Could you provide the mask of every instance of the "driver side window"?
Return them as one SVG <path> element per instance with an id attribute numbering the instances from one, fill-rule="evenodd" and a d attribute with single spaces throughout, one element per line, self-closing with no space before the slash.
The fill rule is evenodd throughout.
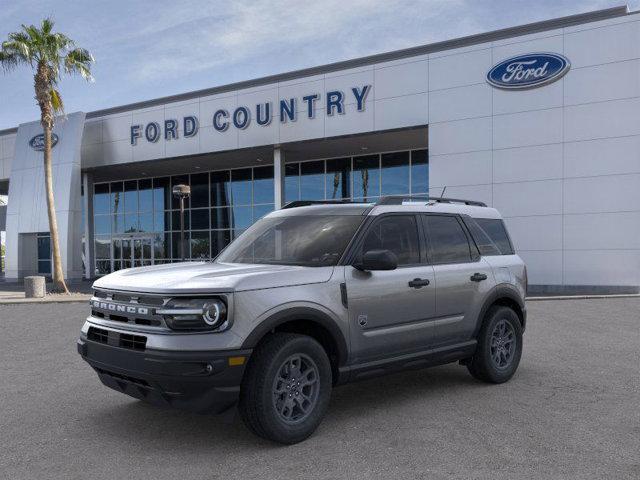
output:
<path id="1" fill-rule="evenodd" d="M 377 220 L 372 227 L 367 233 L 363 243 L 361 255 L 368 251 L 382 249 L 391 251 L 398 257 L 398 266 L 416 264 L 420 264 L 420 252 L 418 232 L 415 217 L 412 215 L 390 215 Z"/>

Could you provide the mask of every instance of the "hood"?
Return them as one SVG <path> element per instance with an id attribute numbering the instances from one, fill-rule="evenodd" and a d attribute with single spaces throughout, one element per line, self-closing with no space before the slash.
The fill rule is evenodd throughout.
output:
<path id="1" fill-rule="evenodd" d="M 137 292 L 178 294 L 182 293 L 214 293 L 240 291 L 282 287 L 325 282 L 329 280 L 333 271 L 333 267 L 310 267 L 254 264 L 239 264 L 204 262 L 182 262 L 121 270 L 98 279 L 94 284 L 94 288 L 101 288 Z"/>

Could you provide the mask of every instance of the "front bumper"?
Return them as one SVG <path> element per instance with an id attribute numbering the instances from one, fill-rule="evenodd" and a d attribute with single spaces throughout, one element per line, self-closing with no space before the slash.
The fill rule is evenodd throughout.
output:
<path id="1" fill-rule="evenodd" d="M 78 353 L 94 368 L 103 384 L 122 393 L 162 406 L 170 406 L 200 413 L 221 413 L 235 405 L 238 399 L 241 381 L 251 350 L 231 350 L 191 352 L 151 350 L 138 351 L 110 345 L 89 340 L 83 336 L 77 342 Z M 244 357 L 244 364 L 230 366 L 229 357 Z"/>

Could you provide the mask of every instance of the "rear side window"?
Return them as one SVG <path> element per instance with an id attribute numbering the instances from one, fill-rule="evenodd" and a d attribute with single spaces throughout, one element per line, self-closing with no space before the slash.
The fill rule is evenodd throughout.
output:
<path id="1" fill-rule="evenodd" d="M 493 256 L 502 255 L 501 250 L 488 235 L 478 224 L 475 219 L 466 216 L 463 220 L 475 242 L 481 255 L 486 256 Z"/>
<path id="2" fill-rule="evenodd" d="M 514 254 L 514 250 L 507 233 L 503 220 L 499 219 L 490 219 L 476 218 L 474 219 L 477 223 L 497 247 L 502 255 L 510 255 Z"/>
<path id="3" fill-rule="evenodd" d="M 423 217 L 431 252 L 431 260 L 434 264 L 457 263 L 465 263 L 471 261 L 471 254 L 470 247 L 467 236 L 464 231 L 462 226 L 457 218 L 453 216 L 432 215 Z"/>

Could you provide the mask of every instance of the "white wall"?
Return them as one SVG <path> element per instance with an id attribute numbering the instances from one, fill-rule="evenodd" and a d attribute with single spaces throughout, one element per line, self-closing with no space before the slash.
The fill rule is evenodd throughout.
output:
<path id="1" fill-rule="evenodd" d="M 505 217 L 518 252 L 528 264 L 530 284 L 639 286 L 640 281 L 640 24 L 635 15 L 606 21 L 572 27 L 431 55 L 429 63 L 429 128 L 431 188 L 437 190 L 446 185 L 448 195 L 474 198 L 499 208 Z M 554 52 L 564 54 L 573 65 L 565 77 L 549 85 L 527 91 L 506 91 L 491 88 L 484 79 L 491 66 L 511 56 L 533 52 Z"/>

